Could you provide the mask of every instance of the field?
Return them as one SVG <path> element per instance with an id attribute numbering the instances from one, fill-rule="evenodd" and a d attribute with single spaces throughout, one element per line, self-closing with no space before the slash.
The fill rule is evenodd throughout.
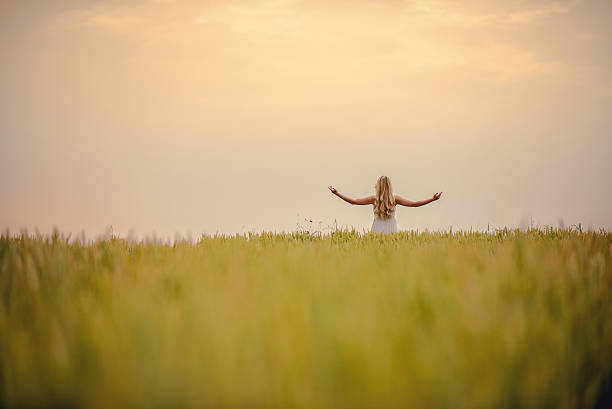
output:
<path id="1" fill-rule="evenodd" d="M 52 236 L 4 235 L 0 238 L 0 407 L 118 408 L 123 407 L 256 408 L 590 408 L 606 390 L 612 367 L 612 233 L 554 229 L 521 231 L 505 229 L 491 233 L 398 233 L 388 236 L 365 235 L 343 230 L 323 237 L 304 233 L 203 237 L 194 242 L 131 242 L 115 237 L 83 244 L 56 234 Z"/>

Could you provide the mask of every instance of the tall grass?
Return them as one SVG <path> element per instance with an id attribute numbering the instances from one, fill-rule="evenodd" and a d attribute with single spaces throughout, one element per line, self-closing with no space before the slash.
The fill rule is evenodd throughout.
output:
<path id="1" fill-rule="evenodd" d="M 584 408 L 592 406 L 612 367 L 612 234 L 549 229 L 524 232 L 504 230 L 493 233 L 398 233 L 388 236 L 363 235 L 343 230 L 321 238 L 305 234 L 267 234 L 226 237 L 203 237 L 194 243 L 129 242 L 117 237 L 88 243 L 71 242 L 57 233 L 52 236 L 1 236 L 0 243 L 0 407 L 120 407 L 253 408 Z"/>

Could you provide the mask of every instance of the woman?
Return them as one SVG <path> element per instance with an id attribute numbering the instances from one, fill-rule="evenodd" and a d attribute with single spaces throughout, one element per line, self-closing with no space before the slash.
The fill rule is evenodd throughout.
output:
<path id="1" fill-rule="evenodd" d="M 357 199 L 352 199 L 340 193 L 332 186 L 328 187 L 332 193 L 351 204 L 360 205 L 374 205 L 374 211 L 375 217 L 371 229 L 372 233 L 391 233 L 397 231 L 397 224 L 395 218 L 395 207 L 397 204 L 409 207 L 417 207 L 422 206 L 437 200 L 441 197 L 442 192 L 436 193 L 430 198 L 425 200 L 414 202 L 393 194 L 390 179 L 386 176 L 381 176 L 376 183 L 375 188 L 376 194 L 368 197 Z"/>

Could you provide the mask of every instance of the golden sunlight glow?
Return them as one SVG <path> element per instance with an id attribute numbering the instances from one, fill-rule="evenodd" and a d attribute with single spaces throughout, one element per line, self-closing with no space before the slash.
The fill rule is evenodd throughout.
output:
<path id="1" fill-rule="evenodd" d="M 534 216 L 543 223 L 557 223 L 558 219 L 611 227 L 612 218 L 601 202 L 612 198 L 611 188 L 600 188 L 611 165 L 603 158 L 611 153 L 609 108 L 612 92 L 610 45 L 612 8 L 608 1 L 446 1 L 442 0 L 326 2 L 322 1 L 280 0 L 214 2 L 157 0 L 75 3 L 37 8 L 16 2 L 4 5 L 3 51 L 10 61 L 0 84 L 8 91 L 0 99 L 4 111 L 2 153 L 15 176 L 1 185 L 13 199 L 3 204 L 1 223 L 12 228 L 58 224 L 77 230 L 99 231 L 106 224 L 119 225 L 120 231 L 156 229 L 170 234 L 188 229 L 232 232 L 257 229 L 291 230 L 297 214 L 309 213 L 326 224 L 337 218 L 347 225 L 366 226 L 372 212 L 344 208 L 325 195 L 325 187 L 333 182 L 357 195 L 370 192 L 378 174 L 389 173 L 397 189 L 417 198 L 441 190 L 448 191 L 446 205 L 405 220 L 404 228 L 514 224 L 521 218 Z M 19 197 L 35 197 L 38 184 L 24 169 L 28 160 L 64 182 L 63 192 L 76 199 L 75 210 L 62 205 L 62 195 L 50 192 L 50 208 L 30 212 Z M 124 198 L 111 205 L 82 185 L 92 181 Z M 283 209 L 260 203 L 278 192 L 279 185 L 289 197 Z M 154 197 L 160 204 L 142 212 L 137 210 Z M 224 206 L 212 198 L 233 197 Z M 54 215 L 47 223 L 41 215 Z M 518 198 L 537 196 L 528 202 Z M 24 18 L 32 24 L 21 27 Z"/>

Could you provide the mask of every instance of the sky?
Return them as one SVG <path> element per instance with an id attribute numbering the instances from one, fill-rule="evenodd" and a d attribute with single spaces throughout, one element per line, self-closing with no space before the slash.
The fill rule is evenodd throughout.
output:
<path id="1" fill-rule="evenodd" d="M 396 194 L 419 201 L 443 190 L 442 200 L 423 207 L 398 209 L 397 218 L 400 230 L 490 229 L 508 227 L 580 225 L 594 229 L 612 230 L 612 2 L 608 0 L 515 1 L 489 0 L 338 0 L 262 0 L 194 1 L 186 0 L 68 1 L 0 0 L 0 49 L 3 55 L 0 87 L 0 229 L 49 232 L 55 227 L 66 234 L 84 231 L 90 238 L 111 228 L 115 234 L 166 237 L 258 231 L 294 231 L 300 226 L 371 228 L 372 206 L 352 206 L 331 195 L 328 184 L 351 197 L 371 196 L 378 176 L 390 176 Z"/>

